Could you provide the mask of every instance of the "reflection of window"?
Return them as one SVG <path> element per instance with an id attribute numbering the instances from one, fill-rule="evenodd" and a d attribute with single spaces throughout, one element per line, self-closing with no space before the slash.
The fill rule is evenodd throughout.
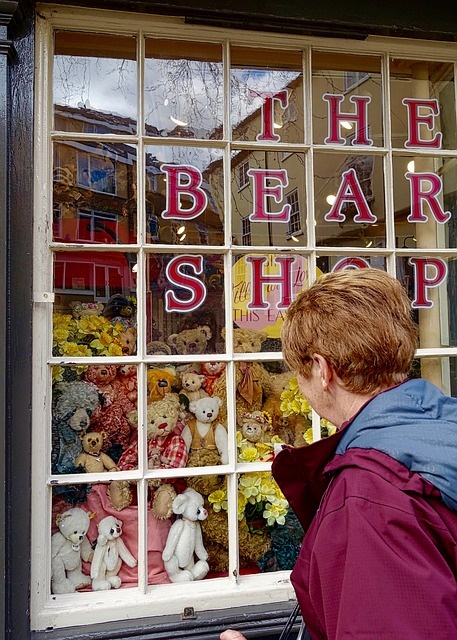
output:
<path id="1" fill-rule="evenodd" d="M 242 245 L 246 246 L 250 246 L 252 242 L 251 233 L 251 222 L 248 216 L 241 219 L 241 233 Z"/>
<path id="2" fill-rule="evenodd" d="M 289 236 L 296 235 L 302 233 L 301 220 L 299 201 L 298 194 L 298 189 L 295 189 L 286 196 L 287 203 L 290 205 L 290 216 L 287 229 L 287 235 Z"/>
<path id="3" fill-rule="evenodd" d="M 61 205 L 57 204 L 53 206 L 53 238 L 63 238 L 62 223 L 62 216 Z"/>
<path id="4" fill-rule="evenodd" d="M 86 242 L 104 242 L 118 242 L 118 228 L 117 215 L 100 211 L 88 210 L 78 210 L 78 216 L 77 239 Z"/>
<path id="5" fill-rule="evenodd" d="M 344 71 L 344 91 L 348 91 L 356 87 L 369 78 L 369 74 L 365 72 L 357 71 Z"/>
<path id="6" fill-rule="evenodd" d="M 249 163 L 247 160 L 238 166 L 238 180 L 239 190 L 243 189 L 245 187 L 249 184 L 249 178 L 248 173 L 249 167 Z"/>
<path id="7" fill-rule="evenodd" d="M 115 162 L 108 158 L 91 155 L 79 151 L 77 158 L 77 181 L 80 186 L 96 191 L 104 193 L 115 194 L 116 190 Z"/>

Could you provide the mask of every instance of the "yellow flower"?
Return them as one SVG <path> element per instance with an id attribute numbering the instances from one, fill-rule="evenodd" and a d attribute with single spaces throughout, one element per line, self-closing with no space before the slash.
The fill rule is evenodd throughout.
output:
<path id="1" fill-rule="evenodd" d="M 259 488 L 261 481 L 260 477 L 254 475 L 247 474 L 243 474 L 239 480 L 239 489 L 250 503 L 253 504 L 259 501 Z"/>
<path id="2" fill-rule="evenodd" d="M 218 512 L 223 510 L 227 511 L 228 506 L 227 499 L 227 495 L 225 491 L 220 489 L 211 493 L 208 497 L 208 501 L 212 504 L 214 511 Z"/>
<path id="3" fill-rule="evenodd" d="M 267 521 L 267 526 L 272 526 L 276 523 L 280 525 L 285 525 L 285 517 L 287 513 L 288 505 L 287 500 L 279 500 L 274 503 L 267 503 L 264 510 L 263 514 L 263 518 Z"/>
<path id="4" fill-rule="evenodd" d="M 241 450 L 238 456 L 238 460 L 241 462 L 251 462 L 256 461 L 259 457 L 259 453 L 256 447 L 252 446 L 248 446 Z"/>
<path id="5" fill-rule="evenodd" d="M 74 342 L 66 342 L 61 345 L 62 356 L 71 357 L 82 357 L 93 356 L 92 352 L 88 346 L 84 345 L 80 345 Z"/>
<path id="6" fill-rule="evenodd" d="M 238 520 L 242 520 L 244 518 L 246 505 L 247 505 L 247 499 L 243 493 L 239 491 L 238 494 Z"/>
<path id="7" fill-rule="evenodd" d="M 52 367 L 52 382 L 54 383 L 63 381 L 63 376 L 64 368 L 60 366 L 56 366 Z"/>

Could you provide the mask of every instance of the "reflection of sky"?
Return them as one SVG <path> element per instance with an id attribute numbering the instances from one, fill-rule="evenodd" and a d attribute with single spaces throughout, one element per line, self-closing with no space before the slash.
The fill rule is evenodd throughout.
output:
<path id="1" fill-rule="evenodd" d="M 75 107 L 87 106 L 93 109 L 136 119 L 137 110 L 136 85 L 137 78 L 135 61 L 118 59 L 92 58 L 59 55 L 54 57 L 54 71 L 53 98 L 55 103 Z"/>
<path id="2" fill-rule="evenodd" d="M 213 62 L 201 62 L 185 60 L 169 60 L 147 59 L 145 63 L 145 115 L 147 123 L 169 134 L 177 125 L 170 120 L 171 116 L 187 125 L 196 137 L 205 138 L 216 128 L 222 125 L 223 109 L 223 81 L 222 64 Z M 55 103 L 75 107 L 87 107 L 97 110 L 136 119 L 137 109 L 136 87 L 137 79 L 137 66 L 135 61 L 129 60 L 56 55 L 55 59 L 53 95 Z M 274 92 L 281 89 L 297 76 L 298 72 L 258 69 L 232 69 L 231 74 L 231 92 L 232 122 L 237 124 L 261 105 L 262 99 L 253 97 L 253 93 Z"/>

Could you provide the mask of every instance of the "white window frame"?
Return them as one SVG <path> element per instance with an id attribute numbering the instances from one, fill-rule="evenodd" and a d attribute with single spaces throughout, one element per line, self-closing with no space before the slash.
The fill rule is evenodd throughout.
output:
<path id="1" fill-rule="evenodd" d="M 247 575 L 239 575 L 236 549 L 230 548 L 228 577 L 171 585 L 148 586 L 146 571 L 140 569 L 138 587 L 93 593 L 89 592 L 57 596 L 50 594 L 50 548 L 51 532 L 50 511 L 52 486 L 49 474 L 51 410 L 49 392 L 51 386 L 50 365 L 60 364 L 60 359 L 50 357 L 52 344 L 51 332 L 53 289 L 52 251 L 59 250 L 52 242 L 52 140 L 72 139 L 71 133 L 57 133 L 52 131 L 52 69 L 53 29 L 138 35 L 138 78 L 142 78 L 144 45 L 143 36 L 222 42 L 225 62 L 229 59 L 229 38 L 241 46 L 253 46 L 253 33 L 187 25 L 182 18 L 93 10 L 85 8 L 40 5 L 37 12 L 36 45 L 37 82 L 36 87 L 35 160 L 34 311 L 33 374 L 32 534 L 31 627 L 38 630 L 145 617 L 179 615 L 185 607 L 192 606 L 197 611 L 258 604 L 286 602 L 295 597 L 287 571 Z M 457 62 L 457 46 L 453 43 L 411 42 L 386 38 L 369 38 L 363 42 L 313 38 L 272 33 L 268 38 L 268 48 L 304 50 L 304 66 L 311 62 L 310 46 L 334 52 L 347 52 L 382 56 L 384 73 L 388 72 L 388 55 L 418 59 Z M 234 251 L 231 244 L 230 152 L 244 146 L 230 143 L 229 118 L 225 118 L 223 138 L 210 144 L 224 152 L 226 161 L 225 190 L 225 245 L 219 249 L 224 255 L 226 275 L 226 309 L 230 310 L 231 268 Z M 234 439 L 230 439 L 229 465 L 218 467 L 218 471 L 228 475 L 229 533 L 233 541 L 237 541 L 236 473 L 269 469 L 268 463 L 237 464 Z M 395 248 L 394 228 L 389 222 L 393 217 L 392 175 L 386 161 L 385 186 L 386 198 L 387 246 L 371 253 L 385 257 L 388 271 L 395 276 L 395 260 L 403 251 Z M 144 192 L 144 177 L 138 169 L 138 244 L 117 246 L 116 250 L 137 254 L 138 272 L 142 272 L 146 263 L 145 239 L 140 212 L 145 211 Z M 313 188 L 306 191 L 308 241 L 306 251 L 310 273 L 316 273 L 316 256 L 333 252 L 316 247 L 313 220 Z M 139 389 L 139 424 L 144 422 L 143 400 L 146 387 L 146 357 L 140 340 L 138 354 L 122 360 L 138 365 Z M 124 136 L 127 142 L 138 145 L 138 158 L 142 157 L 144 146 L 144 110 L 138 97 L 138 135 Z M 227 354 L 219 357 L 227 360 L 228 384 L 234 388 L 233 341 L 229 331 L 226 338 Z M 122 472 L 125 479 L 142 479 L 139 483 L 139 506 L 145 508 L 147 486 L 141 466 L 139 472 Z M 139 562 L 146 560 L 145 523 L 139 507 Z M 305 172 L 312 177 L 312 154 L 308 144 L 293 144 L 294 151 L 307 153 Z M 457 356 L 457 348 L 419 350 L 421 356 Z M 309 69 L 305 73 L 304 92 L 305 104 L 311 104 L 309 88 L 311 75 Z M 391 151 L 387 142 L 385 148 L 370 148 L 369 152 L 389 158 Z M 389 108 L 385 108 L 385 140 L 390 140 Z M 139 307 L 138 328 L 140 334 L 145 326 L 145 311 Z M 312 131 L 312 115 L 310 109 L 305 116 L 305 130 Z M 143 278 L 137 278 L 138 299 L 145 295 Z M 312 427 L 316 437 L 320 434 L 319 418 L 314 414 Z M 92 141 L 106 141 L 106 135 L 88 134 Z M 172 470 L 174 476 L 187 476 L 189 469 Z M 277 360 L 279 354 L 261 354 L 264 360 Z M 233 407 L 228 406 L 228 422 L 234 424 Z M 259 32 L 257 46 L 265 47 L 265 39 Z M 344 251 L 355 256 L 360 254 L 360 248 Z M 105 357 L 103 363 L 117 363 L 118 359 Z M 94 363 L 94 359 L 82 358 L 81 364 Z M 244 148 L 255 148 L 255 143 L 245 143 Z M 456 250 L 446 250 L 446 255 L 454 255 Z M 229 327 L 231 319 L 227 311 L 226 323 Z M 229 91 L 227 77 L 224 90 Z"/>

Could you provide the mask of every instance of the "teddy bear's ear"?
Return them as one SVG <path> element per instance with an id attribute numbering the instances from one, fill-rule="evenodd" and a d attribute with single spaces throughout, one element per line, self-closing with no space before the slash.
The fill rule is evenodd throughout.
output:
<path id="1" fill-rule="evenodd" d="M 167 340 L 167 343 L 172 346 L 176 346 L 177 338 L 178 338 L 178 334 L 175 333 L 170 335 Z"/>
<path id="2" fill-rule="evenodd" d="M 199 331 L 204 334 L 207 340 L 210 340 L 212 336 L 212 333 L 210 327 L 206 325 L 204 325 L 199 327 Z"/>
<path id="3" fill-rule="evenodd" d="M 70 515 L 69 513 L 65 513 L 57 515 L 56 520 L 56 524 L 59 528 L 61 522 L 67 518 L 71 516 Z"/>
<path id="4" fill-rule="evenodd" d="M 174 500 L 173 501 L 173 506 L 172 504 L 173 512 L 178 515 L 184 513 L 186 506 L 187 500 L 187 496 L 183 494 L 178 494 Z"/>
<path id="5" fill-rule="evenodd" d="M 105 431 L 101 431 L 103 432 L 100 432 L 100 436 L 101 435 L 103 440 L 106 440 L 107 436 L 107 433 Z"/>

